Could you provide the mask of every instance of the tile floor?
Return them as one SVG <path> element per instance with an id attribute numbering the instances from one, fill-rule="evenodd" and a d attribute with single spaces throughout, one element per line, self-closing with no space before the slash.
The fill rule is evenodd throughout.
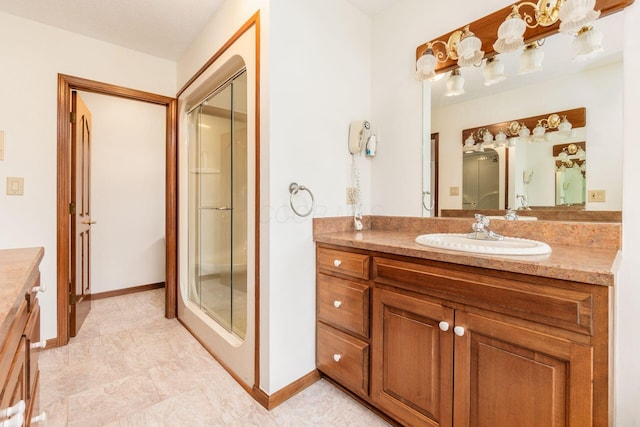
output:
<path id="1" fill-rule="evenodd" d="M 41 408 L 47 412 L 46 427 L 71 426 L 145 427 L 152 426 L 190 427 L 203 426 L 341 426 L 389 426 L 384 421 L 324 380 L 317 382 L 271 411 L 266 410 L 252 399 L 176 320 L 164 319 L 164 290 L 161 289 L 94 301 L 91 312 L 80 332 L 67 346 L 45 350 L 39 354 L 41 374 Z"/>

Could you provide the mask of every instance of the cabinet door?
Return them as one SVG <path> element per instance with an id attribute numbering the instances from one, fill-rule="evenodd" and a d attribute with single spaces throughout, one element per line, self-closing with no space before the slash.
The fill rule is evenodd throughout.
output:
<path id="1" fill-rule="evenodd" d="M 554 427 L 567 426 L 580 427 L 592 425 L 592 401 L 593 357 L 592 347 L 582 345 L 500 320 L 493 319 L 472 313 L 456 311 L 455 318 L 456 325 L 454 374 L 454 426 L 459 427 Z"/>
<path id="2" fill-rule="evenodd" d="M 406 425 L 437 426 L 452 426 L 452 384 L 453 334 L 449 329 L 453 327 L 453 310 L 436 303 L 376 288 L 373 292 L 371 399 L 382 409 Z"/>

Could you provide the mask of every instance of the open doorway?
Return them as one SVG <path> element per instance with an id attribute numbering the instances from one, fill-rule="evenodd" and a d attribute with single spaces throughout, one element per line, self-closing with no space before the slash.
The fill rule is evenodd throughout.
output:
<path id="1" fill-rule="evenodd" d="M 165 129 L 166 142 L 165 159 L 165 275 L 166 288 L 165 316 L 171 318 L 176 316 L 176 232 L 176 173 L 177 167 L 175 129 L 176 105 L 174 98 L 75 77 L 59 74 L 58 79 L 58 117 L 57 150 L 58 181 L 57 186 L 57 310 L 58 314 L 57 329 L 57 345 L 66 345 L 69 340 L 69 306 L 68 291 L 70 272 L 70 210 L 71 188 L 70 141 L 70 128 L 71 94 L 73 90 L 112 96 L 164 106 L 166 112 Z"/>

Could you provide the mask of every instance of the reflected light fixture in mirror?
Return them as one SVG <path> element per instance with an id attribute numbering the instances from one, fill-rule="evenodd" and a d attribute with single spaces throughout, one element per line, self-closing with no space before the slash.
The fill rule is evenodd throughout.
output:
<path id="1" fill-rule="evenodd" d="M 538 71 L 542 71 L 542 62 L 544 58 L 544 53 L 539 47 L 538 43 L 534 42 L 526 46 L 520 56 L 520 62 L 519 73 L 520 75 L 527 74 Z"/>
<path id="2" fill-rule="evenodd" d="M 464 88 L 464 78 L 461 74 L 459 68 L 455 68 L 446 82 L 447 86 L 447 92 L 444 94 L 447 96 L 457 96 L 461 95 L 465 93 Z"/>
<path id="3" fill-rule="evenodd" d="M 506 79 L 506 76 L 504 72 L 504 64 L 500 60 L 495 57 L 487 59 L 483 72 L 484 76 L 484 85 L 489 86 L 498 83 Z"/>
<path id="4" fill-rule="evenodd" d="M 603 37 L 601 33 L 592 27 L 583 27 L 578 33 L 572 44 L 573 54 L 573 60 L 587 60 L 597 55 L 603 51 L 602 42 Z"/>

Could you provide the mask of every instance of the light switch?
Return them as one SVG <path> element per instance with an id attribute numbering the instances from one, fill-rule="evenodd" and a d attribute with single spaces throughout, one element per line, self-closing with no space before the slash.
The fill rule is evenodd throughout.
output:
<path id="1" fill-rule="evenodd" d="M 459 187 L 457 186 L 454 186 L 450 187 L 450 196 L 459 196 Z"/>
<path id="2" fill-rule="evenodd" d="M 0 130 L 0 160 L 4 160 L 4 131 Z"/>
<path id="3" fill-rule="evenodd" d="M 7 195 L 24 195 L 24 177 L 7 177 Z"/>

